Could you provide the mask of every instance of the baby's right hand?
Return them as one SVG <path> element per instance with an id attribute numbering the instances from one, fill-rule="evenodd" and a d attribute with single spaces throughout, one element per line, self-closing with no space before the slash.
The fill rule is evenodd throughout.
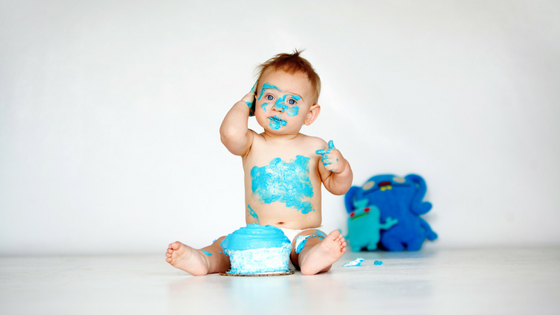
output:
<path id="1" fill-rule="evenodd" d="M 242 101 L 245 102 L 250 109 L 249 117 L 250 116 L 254 116 L 255 106 L 255 90 L 257 82 L 256 81 L 250 92 L 243 97 Z"/>

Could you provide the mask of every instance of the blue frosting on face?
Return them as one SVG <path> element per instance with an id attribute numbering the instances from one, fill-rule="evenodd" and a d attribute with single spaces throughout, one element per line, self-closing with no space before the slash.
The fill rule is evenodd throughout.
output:
<path id="1" fill-rule="evenodd" d="M 239 229 L 226 237 L 221 243 L 221 247 L 225 250 L 242 250 L 268 248 L 280 248 L 288 244 L 292 243 L 280 229 L 270 225 L 265 226 L 261 226 L 255 223 Z"/>
<path id="2" fill-rule="evenodd" d="M 286 114 L 290 117 L 293 117 L 298 115 L 299 111 L 299 107 L 298 106 L 294 106 L 288 110 Z"/>
<path id="3" fill-rule="evenodd" d="M 298 115 L 299 111 L 299 107 L 297 106 L 293 106 L 291 107 L 286 104 L 286 97 L 291 96 L 291 98 L 295 100 L 296 101 L 300 99 L 302 99 L 301 98 L 295 95 L 289 95 L 287 94 L 283 96 L 279 98 L 278 98 L 274 105 L 275 109 L 282 112 L 282 113 L 286 112 L 286 113 L 289 117 L 293 117 Z"/>
<path id="4" fill-rule="evenodd" d="M 256 166 L 251 169 L 252 185 L 253 194 L 262 202 L 268 204 L 277 201 L 285 203 L 287 207 L 292 207 L 305 214 L 315 210 L 309 201 L 302 201 L 306 197 L 313 197 L 314 193 L 309 176 L 309 167 L 308 165 L 310 158 L 299 155 L 297 155 L 295 160 L 287 162 L 277 158 L 273 159 L 269 165 L 261 167 Z"/>
<path id="5" fill-rule="evenodd" d="M 285 126 L 286 126 L 287 122 L 286 121 L 279 118 L 275 115 L 273 116 L 275 117 L 268 117 L 269 119 L 269 126 L 273 129 L 278 130 L 280 127 Z"/>
<path id="6" fill-rule="evenodd" d="M 260 100 L 264 94 L 264 90 L 265 91 L 268 89 L 275 89 L 279 91 L 282 91 L 279 88 L 268 83 L 264 83 L 261 89 L 261 94 L 259 96 L 257 100 Z"/>

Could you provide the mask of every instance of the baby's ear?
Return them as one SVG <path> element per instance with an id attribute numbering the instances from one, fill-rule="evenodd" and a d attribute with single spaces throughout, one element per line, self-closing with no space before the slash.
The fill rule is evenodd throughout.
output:
<path id="1" fill-rule="evenodd" d="M 319 114 L 321 109 L 320 105 L 316 104 L 314 105 L 312 105 L 308 113 L 304 122 L 304 124 L 308 126 L 314 122 L 317 118 Z"/>

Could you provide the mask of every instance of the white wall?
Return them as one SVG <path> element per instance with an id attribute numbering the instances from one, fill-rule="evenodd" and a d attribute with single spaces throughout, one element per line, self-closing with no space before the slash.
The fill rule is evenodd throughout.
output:
<path id="1" fill-rule="evenodd" d="M 312 62 L 323 81 L 322 110 L 319 120 L 301 132 L 332 140 L 353 165 L 356 186 L 377 173 L 405 175 L 412 172 L 424 175 L 429 187 L 427 199 L 435 205 L 426 218 L 441 238 L 429 247 L 541 245 L 560 243 L 560 88 L 560 6 L 557 1 L 316 1 L 262 2 L 164 1 L 0 1 L 0 254 L 129 253 L 164 253 L 169 242 L 179 240 L 198 248 L 244 224 L 241 159 L 230 154 L 220 143 L 218 129 L 224 114 L 254 84 L 254 67 L 277 53 L 307 47 L 303 55 Z M 323 200 L 325 230 L 344 228 L 346 216 L 342 198 L 325 194 Z M 260 130 L 253 120 L 249 125 Z"/>

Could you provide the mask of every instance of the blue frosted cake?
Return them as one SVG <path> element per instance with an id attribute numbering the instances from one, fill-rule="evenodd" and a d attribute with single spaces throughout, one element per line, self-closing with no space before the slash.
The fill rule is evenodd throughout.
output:
<path id="1" fill-rule="evenodd" d="M 292 246 L 290 241 L 281 230 L 271 225 L 263 226 L 256 224 L 252 224 L 238 230 L 229 235 L 222 241 L 221 245 L 225 254 L 230 258 L 231 268 L 228 274 L 243 275 L 247 275 L 289 272 L 289 258 Z"/>

